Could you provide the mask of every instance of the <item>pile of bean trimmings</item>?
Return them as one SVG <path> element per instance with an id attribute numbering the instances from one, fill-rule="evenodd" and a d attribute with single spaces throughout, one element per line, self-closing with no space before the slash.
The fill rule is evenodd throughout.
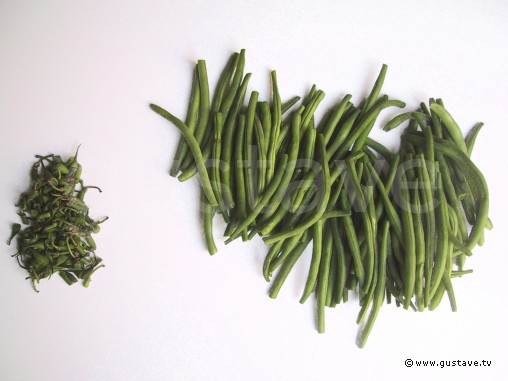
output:
<path id="1" fill-rule="evenodd" d="M 206 244 L 211 255 L 217 251 L 212 235 L 212 218 L 219 213 L 226 222 L 226 244 L 239 237 L 246 241 L 259 234 L 270 247 L 262 268 L 267 282 L 278 269 L 269 293 L 275 299 L 283 283 L 307 246 L 312 242 L 312 256 L 308 276 L 300 302 L 304 302 L 314 291 L 317 302 L 317 330 L 324 333 L 324 309 L 347 301 L 350 291 L 359 295 L 360 310 L 357 321 L 361 325 L 357 344 L 361 347 L 365 344 L 383 300 L 417 311 L 436 309 L 446 292 L 454 312 L 456 305 L 451 279 L 473 272 L 465 267 L 465 260 L 475 246 L 483 243 L 484 229 L 492 226 L 488 216 L 488 190 L 483 176 L 470 159 L 472 148 L 482 124 L 475 125 L 466 138 L 441 101 L 432 99 L 415 111 L 398 115 L 384 127 L 388 131 L 406 122 L 399 153 L 393 153 L 368 136 L 382 110 L 388 107 L 405 107 L 405 103 L 380 94 L 387 67 L 383 66 L 369 96 L 355 107 L 349 94 L 328 110 L 318 122 L 313 115 L 325 94 L 313 86 L 307 95 L 282 102 L 275 71 L 271 72 L 272 94 L 270 101 L 260 101 L 258 92 L 251 91 L 249 101 L 245 101 L 250 73 L 244 75 L 245 50 L 232 54 L 221 75 L 211 100 L 205 62 L 200 59 L 195 66 L 189 105 L 185 122 L 153 103 L 150 108 L 178 127 L 182 135 L 170 173 L 183 182 L 198 172 L 202 188 L 202 211 Z"/>

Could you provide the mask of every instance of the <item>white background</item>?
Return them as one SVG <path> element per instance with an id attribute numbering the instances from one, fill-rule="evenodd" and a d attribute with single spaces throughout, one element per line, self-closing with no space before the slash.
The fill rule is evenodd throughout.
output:
<path id="1" fill-rule="evenodd" d="M 6 381 L 59 380 L 335 380 L 350 376 L 357 380 L 505 379 L 506 365 L 507 224 L 508 208 L 505 200 L 508 85 L 508 3 L 504 1 L 235 1 L 46 1 L 0 0 L 0 236 L 7 239 L 16 216 L 13 204 L 28 184 L 28 172 L 35 154 L 58 153 L 67 157 L 81 144 L 80 158 L 87 183 L 101 186 L 103 194 L 87 193 L 93 217 L 110 216 L 96 242 L 107 267 L 96 273 L 88 290 L 78 285 L 69 288 L 59 277 L 41 283 L 37 295 L 12 257 L 15 249 L 4 245 L 0 251 L 0 379 Z M 408 110 L 431 97 L 441 97 L 465 132 L 477 121 L 486 122 L 472 157 L 490 183 L 492 231 L 486 234 L 486 242 L 467 263 L 475 273 L 454 282 L 459 311 L 452 314 L 445 298 L 438 311 L 415 313 L 390 306 L 383 307 L 365 350 L 355 347 L 357 305 L 354 301 L 327 312 L 326 335 L 315 332 L 313 300 L 302 306 L 298 302 L 309 260 L 308 255 L 298 264 L 276 301 L 267 297 L 268 285 L 261 276 L 261 263 L 267 250 L 259 239 L 224 246 L 220 237 L 224 224 L 215 223 L 219 254 L 210 258 L 202 242 L 198 210 L 198 182 L 194 180 L 182 184 L 168 175 L 179 132 L 148 109 L 148 102 L 157 103 L 183 118 L 187 105 L 193 62 L 206 58 L 212 88 L 231 51 L 247 48 L 247 70 L 254 73 L 249 87 L 268 97 L 269 70 L 277 69 L 283 99 L 306 92 L 314 82 L 327 93 L 324 107 L 349 91 L 357 104 L 368 92 L 383 62 L 390 65 L 383 92 L 408 102 Z M 491 368 L 406 368 L 403 360 L 491 360 Z M 396 148 L 399 132 L 384 133 L 378 125 L 372 136 Z M 380 119 L 385 122 L 394 112 L 386 111 Z"/>

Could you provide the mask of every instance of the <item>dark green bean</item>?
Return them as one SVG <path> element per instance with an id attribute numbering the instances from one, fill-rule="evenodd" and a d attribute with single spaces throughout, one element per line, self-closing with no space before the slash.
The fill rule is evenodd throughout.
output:
<path id="1" fill-rule="evenodd" d="M 229 88 L 225 94 L 223 101 L 221 102 L 219 110 L 224 116 L 226 121 L 229 117 L 230 109 L 233 103 L 239 87 L 243 77 L 243 73 L 245 65 L 245 49 L 242 49 L 235 63 L 234 72 L 233 78 Z"/>
<path id="2" fill-rule="evenodd" d="M 448 249 L 448 206 L 442 183 L 441 172 L 437 170 L 436 177 L 436 181 L 438 200 L 438 204 L 436 208 L 436 218 L 437 242 L 437 248 L 433 271 L 432 270 L 431 287 L 429 295 L 431 306 L 433 303 L 432 301 L 442 282 L 443 275 L 445 271 L 447 261 Z"/>
<path id="3" fill-rule="evenodd" d="M 239 114 L 238 129 L 236 137 L 235 153 L 236 157 L 235 163 L 236 163 L 235 177 L 236 189 L 236 197 L 238 209 L 238 214 L 239 220 L 243 220 L 247 214 L 247 205 L 245 183 L 244 177 L 243 158 L 243 144 L 245 132 L 245 115 Z M 247 230 L 245 230 L 243 240 L 247 240 Z"/>
<path id="4" fill-rule="evenodd" d="M 362 113 L 367 113 L 378 99 L 386 74 L 388 68 L 386 64 L 383 64 L 380 72 L 370 93 L 368 97 L 364 108 Z"/>
<path id="5" fill-rule="evenodd" d="M 202 213 L 204 232 L 206 245 L 209 253 L 211 255 L 215 254 L 217 251 L 213 236 L 213 217 L 215 213 L 215 207 L 211 206 L 203 192 L 201 201 L 202 205 Z"/>
<path id="6" fill-rule="evenodd" d="M 401 207 L 401 219 L 404 242 L 405 257 L 404 260 L 404 297 L 405 299 L 404 308 L 407 309 L 413 295 L 415 286 L 416 264 L 415 239 L 415 234 L 411 210 L 411 206 L 408 189 L 408 182 L 405 171 L 401 171 L 400 176 L 399 188 Z"/>
<path id="7" fill-rule="evenodd" d="M 200 89 L 198 77 L 198 65 L 196 65 L 193 74 L 192 86 L 188 108 L 187 116 L 185 121 L 191 133 L 194 133 L 197 123 L 197 118 L 199 109 L 200 99 Z M 171 169 L 170 170 L 170 175 L 174 178 L 178 173 L 184 158 L 187 154 L 189 150 L 188 146 L 184 138 L 180 136 L 180 138 Z"/>
<path id="8" fill-rule="evenodd" d="M 302 241 L 298 243 L 298 244 L 287 258 L 273 283 L 269 293 L 270 298 L 275 299 L 277 296 L 281 288 L 289 273 L 297 261 L 300 257 L 310 241 L 309 234 L 306 232 Z"/>
<path id="9" fill-rule="evenodd" d="M 369 336 L 378 314 L 380 308 L 383 302 L 386 284 L 386 264 L 389 248 L 388 240 L 389 234 L 389 223 L 385 221 L 382 231 L 382 239 L 379 254 L 377 273 L 378 274 L 373 301 L 373 306 L 370 312 L 367 320 L 365 324 L 361 329 L 359 333 L 359 337 L 357 342 L 359 347 L 363 348 Z"/>
<path id="10" fill-rule="evenodd" d="M 430 105 L 431 111 L 435 113 L 441 120 L 448 133 L 453 141 L 456 145 L 463 153 L 468 154 L 468 151 L 463 137 L 460 128 L 450 114 L 444 107 L 437 103 L 435 103 Z"/>
<path id="11" fill-rule="evenodd" d="M 306 230 L 321 218 L 326 209 L 330 195 L 331 185 L 330 172 L 327 160 L 326 159 L 326 149 L 323 135 L 318 135 L 318 144 L 317 146 L 319 154 L 321 168 L 321 172 L 323 176 L 323 193 L 314 213 L 305 221 L 296 227 L 289 230 L 284 230 L 264 239 L 267 244 L 275 243 L 278 240 L 290 237 Z"/>
<path id="12" fill-rule="evenodd" d="M 484 124 L 480 122 L 475 125 L 470 131 L 467 135 L 465 141 L 468 155 L 469 157 L 473 154 L 472 153 L 476 140 L 477 136 Z"/>
<path id="13" fill-rule="evenodd" d="M 198 142 L 202 149 L 205 140 L 203 140 L 208 124 L 210 109 L 210 105 L 209 90 L 207 73 L 206 64 L 204 60 L 198 60 L 197 69 L 198 73 L 199 85 L 200 90 L 199 91 L 200 98 L 199 103 L 199 120 L 194 133 L 195 140 Z"/>
<path id="14" fill-rule="evenodd" d="M 257 102 L 259 94 L 257 91 L 252 91 L 248 106 L 246 115 L 245 148 L 244 146 L 245 154 L 245 159 L 246 163 L 245 168 L 245 176 L 247 197 L 249 208 L 254 207 L 257 197 L 256 188 L 254 184 L 254 178 L 252 165 L 253 161 L 252 151 L 253 149 L 252 139 L 254 127 L 254 119 Z"/>
<path id="15" fill-rule="evenodd" d="M 325 142 L 327 145 L 331 138 L 334 131 L 345 112 L 351 105 L 349 102 L 352 96 L 348 94 L 343 97 L 341 101 L 335 107 L 322 131 L 317 131 L 323 134 L 325 139 Z"/>
<path id="16" fill-rule="evenodd" d="M 213 192 L 202 154 L 197 141 L 187 127 L 181 120 L 162 108 L 154 104 L 150 104 L 150 108 L 158 114 L 174 124 L 179 129 L 186 140 L 194 157 L 197 167 L 198 172 L 199 172 L 203 190 L 207 198 L 212 206 L 217 206 L 218 204 Z"/>
<path id="17" fill-rule="evenodd" d="M 317 282 L 317 328 L 319 333 L 324 333 L 325 329 L 325 308 L 328 284 L 328 280 L 330 271 L 331 256 L 333 240 L 329 239 L 324 239 L 323 242 L 322 255 L 322 259 L 320 262 L 319 272 L 319 276 Z"/>
<path id="18" fill-rule="evenodd" d="M 284 114 L 294 105 L 302 98 L 298 96 L 295 96 L 286 101 L 287 102 L 282 103 L 281 108 L 282 114 Z"/>
<path id="19" fill-rule="evenodd" d="M 293 115 L 292 130 L 292 142 L 291 149 L 289 153 L 288 165 L 284 170 L 284 174 L 279 187 L 271 199 L 266 212 L 267 217 L 272 216 L 276 211 L 282 201 L 292 177 L 297 163 L 297 158 L 299 150 L 300 139 L 299 135 L 301 126 L 301 114 L 303 110 L 303 106 Z M 277 222 L 276 220 L 269 220 L 260 232 L 264 235 L 269 232 L 276 226 Z"/>
<path id="20" fill-rule="evenodd" d="M 323 240 L 323 221 L 321 220 L 312 226 L 313 238 L 313 249 L 311 262 L 307 279 L 303 293 L 300 300 L 300 303 L 304 303 L 310 295 L 316 286 L 320 264 L 322 250 Z"/>
<path id="21" fill-rule="evenodd" d="M 267 188 L 265 192 L 254 208 L 251 212 L 245 219 L 235 230 L 230 237 L 225 243 L 229 243 L 233 240 L 237 238 L 242 232 L 245 229 L 253 222 L 262 210 L 268 203 L 280 184 L 284 173 L 284 171 L 280 170 L 276 172 L 274 177 Z M 281 162 L 281 168 L 285 168 L 288 161 L 288 155 L 284 155 Z"/>

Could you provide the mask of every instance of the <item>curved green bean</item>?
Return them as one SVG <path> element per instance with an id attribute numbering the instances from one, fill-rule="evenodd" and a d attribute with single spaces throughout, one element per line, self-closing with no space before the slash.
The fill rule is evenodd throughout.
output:
<path id="1" fill-rule="evenodd" d="M 218 204 L 213 192 L 213 190 L 208 175 L 204 160 L 200 149 L 199 144 L 187 127 L 182 121 L 161 107 L 154 104 L 150 104 L 150 108 L 158 114 L 171 122 L 179 129 L 186 140 L 194 157 L 200 177 L 203 190 L 211 206 L 217 206 Z"/>

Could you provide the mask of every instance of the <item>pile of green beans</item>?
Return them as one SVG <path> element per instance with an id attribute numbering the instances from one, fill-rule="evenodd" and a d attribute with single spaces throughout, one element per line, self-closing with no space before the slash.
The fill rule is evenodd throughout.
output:
<path id="1" fill-rule="evenodd" d="M 95 255 L 96 245 L 92 235 L 100 231 L 100 226 L 107 218 L 96 221 L 89 216 L 89 210 L 84 201 L 85 194 L 89 188 L 100 189 L 94 186 L 85 186 L 81 178 L 82 166 L 77 162 L 77 153 L 65 161 L 58 155 L 36 156 L 37 160 L 30 169 L 31 180 L 29 188 L 21 194 L 17 204 L 19 216 L 23 225 L 16 223 L 12 225 L 12 233 L 8 243 L 17 235 L 17 251 L 14 255 L 17 259 L 20 266 L 28 271 L 33 288 L 37 291 L 36 285 L 41 279 L 48 278 L 57 272 L 66 283 L 71 285 L 81 279 L 84 287 L 88 287 L 93 273 L 103 266 L 102 259 Z"/>
<path id="2" fill-rule="evenodd" d="M 398 154 L 401 163 L 395 179 L 393 196 L 398 202 L 402 236 L 392 235 L 393 252 L 387 271 L 387 279 L 400 296 L 405 309 L 411 307 L 419 311 L 428 308 L 432 310 L 437 307 L 446 291 L 453 311 L 457 309 L 451 279 L 473 272 L 464 268 L 467 255 L 471 257 L 474 246 L 483 244 L 485 228 L 492 229 L 492 223 L 488 217 L 489 201 L 488 187 L 482 174 L 470 159 L 477 135 L 483 125 L 479 123 L 473 127 L 468 135 L 464 138 L 459 127 L 445 107 L 441 99 L 430 99 L 428 108 L 424 102 L 417 111 L 399 115 L 385 126 L 385 130 L 390 130 L 404 121 L 410 121 L 402 135 L 402 143 Z"/>
<path id="3" fill-rule="evenodd" d="M 240 237 L 245 241 L 259 234 L 269 248 L 261 271 L 268 282 L 276 271 L 269 293 L 270 298 L 276 298 L 287 276 L 312 241 L 312 256 L 307 279 L 300 302 L 304 303 L 313 292 L 317 302 L 317 332 L 325 331 L 325 309 L 347 301 L 351 292 L 359 297 L 360 309 L 357 321 L 361 324 L 357 345 L 364 347 L 381 305 L 394 299 L 397 305 L 416 310 L 436 308 L 445 290 L 454 301 L 450 278 L 471 272 L 463 269 L 465 256 L 470 255 L 474 244 L 483 242 L 483 228 L 488 226 L 488 192 L 484 179 L 469 158 L 479 126 L 464 140 L 458 128 L 440 102 L 431 101 L 430 110 L 424 107 L 413 113 L 400 114 L 386 125 L 387 131 L 409 120 L 400 152 L 394 153 L 368 137 L 381 111 L 389 107 L 404 108 L 406 103 L 380 95 L 387 69 L 384 64 L 368 96 L 358 105 L 353 105 L 350 93 L 340 99 L 316 122 L 315 111 L 326 95 L 314 85 L 304 97 L 294 96 L 283 102 L 279 91 L 276 72 L 271 71 L 271 99 L 261 101 L 259 92 L 253 91 L 245 101 L 250 74 L 245 74 L 245 50 L 230 57 L 219 79 L 211 101 L 205 62 L 201 60 L 195 65 L 188 111 L 184 122 L 159 106 L 151 104 L 151 109 L 174 124 L 182 133 L 170 173 L 183 182 L 198 173 L 202 188 L 201 206 L 206 244 L 211 256 L 217 252 L 212 226 L 214 215 L 221 214 L 227 224 L 224 235 L 226 244 Z M 472 229 L 469 235 L 462 211 Z"/>

